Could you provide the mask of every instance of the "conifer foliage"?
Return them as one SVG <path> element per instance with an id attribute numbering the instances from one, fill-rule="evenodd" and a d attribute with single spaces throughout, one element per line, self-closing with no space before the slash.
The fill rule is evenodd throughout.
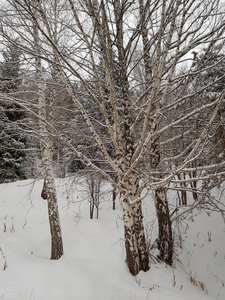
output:
<path id="1" fill-rule="evenodd" d="M 20 106 L 9 101 L 9 97 L 19 91 L 19 85 L 21 84 L 20 73 L 20 60 L 21 54 L 17 47 L 13 44 L 8 44 L 6 49 L 3 52 L 4 61 L 0 64 L 1 74 L 0 90 L 4 95 L 3 100 L 0 104 L 0 182 L 16 180 L 26 178 L 25 164 L 26 160 L 26 154 L 25 150 L 27 146 L 27 138 L 23 134 L 21 130 L 21 125 L 26 116 L 26 114 Z"/>

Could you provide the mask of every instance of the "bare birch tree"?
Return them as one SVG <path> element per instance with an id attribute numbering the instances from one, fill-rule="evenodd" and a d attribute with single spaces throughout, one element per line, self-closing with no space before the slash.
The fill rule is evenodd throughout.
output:
<path id="1" fill-rule="evenodd" d="M 56 191 L 52 169 L 52 143 L 49 132 L 49 127 L 46 121 L 46 112 L 47 106 L 45 94 L 45 85 L 43 67 L 43 61 L 41 57 L 41 41 L 38 27 L 36 23 L 38 18 L 37 5 L 37 0 L 30 1 L 30 12 L 35 17 L 28 19 L 22 10 L 18 8 L 17 3 L 13 3 L 13 6 L 7 8 L 6 18 L 12 20 L 8 24 L 8 28 L 3 30 L 7 30 L 11 27 L 11 33 L 15 33 L 19 42 L 19 47 L 21 47 L 21 37 L 26 31 L 27 37 L 22 40 L 23 48 L 26 42 L 26 48 L 25 53 L 27 53 L 34 63 L 33 64 L 33 68 L 35 75 L 36 83 L 34 92 L 37 103 L 37 112 L 39 124 L 38 136 L 40 143 L 41 156 L 44 172 L 45 192 L 48 205 L 48 212 L 51 236 L 51 259 L 59 259 L 63 254 L 63 249 L 62 236 L 59 218 Z M 12 16 L 16 14 L 16 19 L 24 30 L 20 31 L 14 30 Z M 22 98 L 17 103 L 24 105 Z M 30 111 L 30 104 L 26 103 L 27 107 Z M 13 43 L 13 41 L 10 37 L 9 41 Z M 13 93 L 10 96 L 13 101 Z M 18 94 L 14 97 L 18 98 Z M 35 110 L 34 114 L 36 114 Z"/>
<path id="2" fill-rule="evenodd" d="M 37 83 L 38 104 L 39 112 L 39 130 L 40 140 L 41 156 L 44 169 L 44 192 L 45 192 L 48 205 L 48 211 L 50 227 L 51 235 L 51 259 L 59 259 L 63 254 L 63 246 L 61 229 L 60 224 L 58 208 L 56 190 L 52 168 L 52 140 L 49 129 L 46 123 L 46 100 L 44 90 L 44 86 L 43 75 L 40 51 L 40 47 L 39 45 L 40 41 L 38 32 L 38 28 L 36 24 L 37 19 L 38 19 L 36 10 L 38 1 L 34 0 L 32 4 L 32 8 L 34 17 L 33 22 L 33 31 L 34 43 L 35 63 Z M 51 96 L 50 107 L 50 125 L 52 120 L 54 97 L 54 93 L 52 98 Z"/>

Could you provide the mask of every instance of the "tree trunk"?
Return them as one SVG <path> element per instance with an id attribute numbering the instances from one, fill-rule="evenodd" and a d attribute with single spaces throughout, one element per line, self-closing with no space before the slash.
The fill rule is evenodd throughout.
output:
<path id="1" fill-rule="evenodd" d="M 134 218 L 135 230 L 137 241 L 138 251 L 139 257 L 140 269 L 146 272 L 147 271 L 149 270 L 149 255 L 147 251 L 147 248 L 145 235 L 143 223 L 142 204 L 142 202 L 140 201 L 131 206 L 133 207 L 133 214 Z"/>
<path id="2" fill-rule="evenodd" d="M 184 205 L 185 207 L 187 204 L 187 197 L 186 184 L 185 182 L 181 182 L 180 184 L 180 189 L 181 187 L 180 192 L 178 189 L 179 204 L 180 206 Z M 181 174 L 177 174 L 178 179 L 181 181 L 182 181 L 183 178 L 185 180 L 186 178 L 185 173 L 183 173 L 183 177 L 182 178 Z M 181 194 L 181 198 L 180 199 L 179 193 Z"/>
<path id="3" fill-rule="evenodd" d="M 198 201 L 197 185 L 197 181 L 195 180 L 191 182 L 191 184 L 193 199 L 196 201 Z M 196 170 L 192 172 L 189 175 L 190 178 L 194 178 L 194 180 L 197 176 L 197 174 Z M 195 163 L 192 163 L 191 165 L 192 167 L 196 167 Z"/>
<path id="4" fill-rule="evenodd" d="M 43 94 L 39 93 L 39 105 L 40 109 L 39 112 L 40 118 L 39 123 L 40 131 L 40 135 L 41 145 L 40 143 L 42 163 L 44 168 L 44 187 L 43 191 L 45 192 L 45 196 L 47 200 L 48 206 L 48 211 L 50 228 L 51 236 L 51 259 L 59 259 L 63 254 L 63 250 L 62 237 L 59 217 L 57 201 L 56 191 L 54 179 L 52 171 L 52 157 L 51 152 L 48 141 L 48 134 L 47 130 L 43 121 L 43 109 L 44 107 L 41 99 Z M 37 85 L 40 87 L 40 84 Z"/>
<path id="5" fill-rule="evenodd" d="M 44 175 L 44 181 L 42 190 L 41 195 L 41 197 L 45 200 L 47 200 L 47 186 L 46 179 L 46 175 Z"/>
<path id="6" fill-rule="evenodd" d="M 45 112 L 45 116 L 48 121 L 49 125 L 53 125 L 54 121 L 54 110 L 56 94 L 54 83 L 55 83 L 57 79 L 56 76 L 56 72 L 54 67 L 53 66 L 52 73 L 52 83 L 50 86 L 50 96 L 48 106 L 48 117 L 46 111 Z M 53 153 L 53 141 L 51 133 L 52 133 L 52 127 L 45 124 L 46 129 L 48 133 L 48 146 L 51 157 L 51 161 L 52 163 Z M 46 180 L 47 174 L 45 174 L 44 177 L 44 181 L 42 190 L 41 195 L 41 196 L 45 201 L 47 198 L 47 185 Z"/>
<path id="7" fill-rule="evenodd" d="M 155 190 L 155 202 L 157 218 L 158 219 L 159 241 L 160 259 L 166 263 L 171 265 L 173 261 L 173 248 L 172 227 L 169 213 L 169 209 L 167 197 L 167 192 L 165 188 L 160 188 Z M 160 149 L 158 141 L 154 140 L 151 144 L 150 155 L 150 161 L 152 169 L 156 170 L 159 165 L 160 161 Z"/>
<path id="8" fill-rule="evenodd" d="M 46 182 L 46 189 L 48 208 L 49 221 L 50 225 L 51 237 L 51 258 L 52 260 L 56 260 L 60 258 L 63 254 L 63 246 L 61 230 L 59 217 L 55 186 L 54 179 L 51 171 L 51 167 L 47 166 L 45 182 Z"/>
<path id="9" fill-rule="evenodd" d="M 92 201 L 92 199 L 90 199 L 90 219 L 93 219 L 94 209 L 94 205 Z"/>
<path id="10" fill-rule="evenodd" d="M 115 206 L 116 200 L 117 191 L 116 187 L 113 187 L 112 197 L 113 199 L 113 210 L 115 210 Z"/>
<path id="11" fill-rule="evenodd" d="M 172 228 L 171 223 L 167 198 L 166 192 L 167 191 L 163 188 L 155 190 L 156 209 L 158 221 L 159 237 L 159 241 L 160 259 L 166 263 L 170 265 L 172 265 L 173 259 L 173 247 Z"/>
<path id="12" fill-rule="evenodd" d="M 63 247 L 61 230 L 59 218 L 58 207 L 57 202 L 56 191 L 52 169 L 52 145 L 51 140 L 49 140 L 48 126 L 46 124 L 46 102 L 44 90 L 43 76 L 42 72 L 42 68 L 39 50 L 39 42 L 38 29 L 34 21 L 33 25 L 34 49 L 36 54 L 35 58 L 36 76 L 37 84 L 38 102 L 39 124 L 39 129 L 40 145 L 42 162 L 44 169 L 45 197 L 47 197 L 48 209 L 51 237 L 51 259 L 59 259 L 63 254 Z M 33 6 L 37 5 L 37 1 L 33 1 Z M 34 7 L 34 13 L 36 17 L 36 11 Z"/>
<path id="13" fill-rule="evenodd" d="M 172 259 L 171 252 L 167 259 L 167 249 L 166 247 L 168 243 L 171 244 L 172 240 L 172 231 L 169 213 L 168 204 L 166 196 L 166 189 L 160 189 L 155 192 L 156 211 L 158 216 L 159 234 L 159 246 L 161 259 L 170 265 L 172 263 Z M 143 46 L 143 53 L 145 76 L 145 80 L 146 88 L 151 85 L 155 73 L 154 68 L 156 68 L 157 70 L 157 60 L 155 66 L 155 67 L 152 66 L 152 61 L 149 49 L 150 49 L 150 43 L 148 35 L 148 30 L 146 26 L 147 22 L 145 20 L 147 16 L 144 6 L 143 0 L 139 0 L 140 17 L 144 20 L 141 34 Z M 150 165 L 152 170 L 156 171 L 159 165 L 160 161 L 160 148 L 158 139 L 153 139 L 150 144 Z M 156 110 L 155 104 L 153 102 L 152 109 L 152 114 L 150 117 L 150 130 L 153 134 L 157 129 L 157 124 L 158 120 L 155 119 L 154 114 Z M 148 89 L 150 90 L 146 94 L 146 102 L 151 97 L 152 89 Z M 172 247 L 169 248 L 172 250 Z"/>
<path id="14" fill-rule="evenodd" d="M 126 257 L 126 261 L 128 268 L 130 272 L 133 276 L 137 275 L 141 269 L 140 266 L 138 250 L 136 234 L 135 233 L 135 229 L 133 213 L 132 207 L 130 205 L 127 198 L 122 198 L 123 210 L 124 231 L 125 243 Z"/>
<path id="15" fill-rule="evenodd" d="M 149 258 L 147 250 L 143 222 L 143 218 L 141 204 L 141 200 L 133 204 L 129 202 L 130 197 L 133 202 L 135 199 L 133 191 L 137 189 L 137 185 L 134 189 L 130 187 L 131 192 L 129 195 L 128 190 L 124 189 L 121 193 L 121 201 L 123 209 L 124 233 L 125 240 L 126 260 L 127 265 L 130 272 L 133 276 L 137 275 L 141 270 L 145 271 L 145 272 L 149 270 Z M 132 195 L 132 197 L 129 196 Z"/>

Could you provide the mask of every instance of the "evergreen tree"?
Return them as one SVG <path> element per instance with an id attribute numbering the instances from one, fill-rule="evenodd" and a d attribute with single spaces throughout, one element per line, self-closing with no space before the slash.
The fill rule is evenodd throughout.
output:
<path id="1" fill-rule="evenodd" d="M 21 53 L 19 49 L 17 48 L 15 44 L 10 44 L 9 42 L 6 49 L 4 49 L 2 54 L 4 59 L 3 63 L 1 63 L 1 70 L 2 76 L 1 80 L 2 80 L 1 88 L 1 92 L 6 93 L 11 93 L 17 91 L 21 83 L 20 74 L 20 61 Z"/>
<path id="2" fill-rule="evenodd" d="M 200 67 L 204 69 L 204 72 L 201 72 L 196 80 L 196 88 L 201 89 L 202 87 L 206 87 L 203 93 L 199 96 L 199 100 L 205 104 L 211 103 L 217 99 L 224 89 L 225 83 L 225 56 L 222 52 L 221 54 L 218 49 L 212 49 L 211 51 L 207 52 L 204 51 L 198 55 L 196 55 L 196 68 Z M 225 114 L 225 105 L 224 100 L 220 108 L 217 118 L 214 123 L 212 128 L 211 128 L 207 158 L 216 163 L 220 162 L 225 159 L 225 126 L 224 122 Z M 198 117 L 198 127 L 201 127 L 205 126 L 205 122 L 209 119 L 209 111 L 205 110 L 203 114 Z"/>
<path id="3" fill-rule="evenodd" d="M 20 61 L 21 53 L 15 45 L 16 44 L 8 44 L 7 48 L 3 52 L 4 61 L 0 64 L 1 72 L 1 83 L 0 90 L 5 96 L 5 101 L 0 103 L 0 117 L 1 121 L 0 126 L 0 182 L 22 179 L 26 178 L 25 164 L 26 160 L 26 153 L 25 151 L 27 142 L 27 138 L 24 136 L 20 126 L 25 118 L 26 114 L 21 107 L 17 104 L 10 102 L 8 98 L 8 94 L 12 95 L 19 90 L 19 85 L 21 84 L 20 73 Z"/>
<path id="4" fill-rule="evenodd" d="M 200 74 L 196 80 L 196 85 L 198 89 L 203 87 L 203 85 L 207 87 L 199 98 L 199 100 L 206 104 L 213 102 L 217 99 L 224 90 L 225 84 L 225 57 L 224 53 L 220 51 L 221 49 L 215 48 L 208 52 L 204 51 L 197 55 L 196 56 L 196 64 L 197 68 L 199 67 L 204 68 L 205 71 Z M 211 163 L 217 164 L 221 164 L 221 166 L 217 167 L 214 173 L 224 173 L 225 149 L 225 102 L 223 101 L 218 112 L 217 117 L 210 130 L 209 135 L 209 141 L 202 158 L 203 160 L 207 160 Z M 208 190 L 215 186 L 220 184 L 221 181 L 224 181 L 224 175 L 216 176 L 207 181 L 203 186 Z M 204 114 L 199 115 L 198 120 L 198 127 L 202 127 L 205 126 L 205 122 L 209 119 L 209 111 L 205 110 Z M 208 171 L 205 173 L 209 173 Z"/>

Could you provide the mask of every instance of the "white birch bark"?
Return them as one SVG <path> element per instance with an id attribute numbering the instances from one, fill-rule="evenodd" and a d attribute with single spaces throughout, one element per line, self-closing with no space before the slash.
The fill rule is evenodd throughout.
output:
<path id="1" fill-rule="evenodd" d="M 165 263 L 172 264 L 173 248 L 172 230 L 169 212 L 169 209 L 167 197 L 167 193 L 165 188 L 156 189 L 154 192 L 155 196 L 155 201 L 156 213 L 158 221 L 158 233 L 159 231 L 158 239 L 159 243 L 160 257 Z M 148 37 L 148 33 L 146 25 L 146 11 L 144 11 L 143 1 L 139 0 L 140 13 L 140 17 L 143 18 L 142 40 L 143 46 L 143 54 L 145 73 L 145 79 L 146 89 L 148 89 L 147 86 L 152 84 L 155 80 L 160 78 L 162 73 L 162 67 L 164 64 L 162 63 L 161 68 L 157 67 L 160 63 L 160 44 L 161 42 L 159 38 L 158 45 L 157 63 L 153 71 L 151 60 L 151 57 L 149 53 L 150 43 Z M 157 168 L 160 162 L 160 146 L 158 138 L 152 138 L 150 142 L 149 153 L 150 151 L 150 165 L 151 171 L 157 171 Z M 154 102 L 151 106 L 151 111 L 149 119 L 149 130 L 151 135 L 155 133 L 159 124 L 159 120 L 155 117 L 157 108 Z M 176 12 L 179 6 L 178 0 L 177 6 L 174 12 L 170 28 L 170 33 L 167 41 L 169 46 L 171 38 L 176 17 Z M 162 11 L 162 25 L 164 20 L 165 8 L 165 2 L 164 0 Z M 146 94 L 146 102 L 149 96 L 151 99 L 151 94 L 150 92 Z M 159 173 L 158 176 L 162 178 L 162 174 Z M 160 33 L 163 29 L 163 24 L 160 31 Z M 157 116 L 160 118 L 160 115 Z"/>
<path id="2" fill-rule="evenodd" d="M 48 128 L 46 124 L 46 103 L 44 91 L 42 68 L 39 49 L 39 43 L 38 30 L 36 25 L 34 21 L 33 26 L 34 50 L 36 54 L 35 59 L 36 76 L 37 84 L 38 101 L 39 121 L 39 133 L 41 153 L 42 162 L 44 169 L 44 173 L 45 191 L 47 199 L 48 209 L 48 213 L 50 226 L 51 238 L 51 259 L 59 259 L 63 254 L 63 248 L 61 228 L 60 224 L 58 208 L 56 192 L 55 184 L 52 169 L 52 147 L 51 142 L 49 138 Z"/>
<path id="3" fill-rule="evenodd" d="M 149 258 L 147 250 L 146 243 L 143 221 L 142 208 L 142 202 L 140 201 L 135 202 L 135 200 L 139 198 L 140 194 L 139 187 L 139 180 L 137 176 L 133 172 L 129 176 L 125 176 L 121 181 L 120 199 L 123 209 L 124 233 L 125 240 L 126 260 L 127 265 L 130 272 L 134 276 L 138 274 L 141 270 L 145 271 L 145 272 L 149 270 Z"/>

